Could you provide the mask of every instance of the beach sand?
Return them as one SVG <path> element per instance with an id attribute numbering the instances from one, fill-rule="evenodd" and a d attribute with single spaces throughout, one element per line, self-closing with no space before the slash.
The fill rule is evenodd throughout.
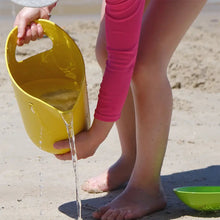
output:
<path id="1" fill-rule="evenodd" d="M 168 74 L 173 91 L 174 105 L 169 141 L 161 175 L 168 202 L 167 209 L 154 213 L 141 219 L 159 220 L 178 219 L 184 220 L 195 219 L 220 219 L 220 213 L 204 213 L 192 210 L 182 203 L 173 192 L 173 188 L 181 186 L 194 185 L 220 185 L 220 177 L 220 80 L 220 4 L 206 6 L 184 37 L 177 49 L 169 65 Z M 39 149 L 31 142 L 25 131 L 6 68 L 4 57 L 4 46 L 7 35 L 12 27 L 12 19 L 0 20 L 0 115 L 1 119 L 0 136 L 0 220 L 7 220 L 58 220 L 72 219 L 76 218 L 76 212 L 73 168 L 70 161 L 59 161 L 54 156 Z M 72 36 L 80 48 L 85 60 L 90 108 L 92 118 L 95 109 L 99 87 L 102 75 L 95 59 L 95 46 L 99 23 L 97 16 L 93 16 L 93 19 L 73 19 L 67 16 L 62 18 L 55 15 L 52 19 Z M 79 161 L 78 166 L 80 183 L 93 176 L 98 174 L 108 168 L 120 156 L 120 145 L 115 126 L 108 137 L 93 157 Z M 83 208 L 82 215 L 84 219 L 92 219 L 91 214 L 94 210 L 110 201 L 122 191 L 118 190 L 110 193 L 92 194 L 80 191 Z M 20 49 L 18 59 L 21 60 L 30 55 L 44 49 L 48 44 L 48 39 L 43 39 Z"/>

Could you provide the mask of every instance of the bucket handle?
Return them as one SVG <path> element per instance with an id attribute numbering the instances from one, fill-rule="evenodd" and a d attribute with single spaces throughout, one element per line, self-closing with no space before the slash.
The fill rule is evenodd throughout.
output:
<path id="1" fill-rule="evenodd" d="M 50 38 L 53 44 L 52 49 L 56 48 L 57 49 L 60 47 L 66 46 L 61 43 L 60 39 L 64 38 L 70 38 L 66 32 L 64 31 L 58 26 L 55 23 L 45 19 L 39 19 L 34 21 L 37 23 L 41 24 L 42 27 L 44 31 L 44 34 Z M 21 61 L 18 62 L 16 59 L 16 56 L 17 38 L 18 29 L 17 26 L 14 28 L 13 28 L 8 37 L 6 43 L 6 48 L 5 52 L 6 60 L 12 62 L 12 63 L 16 63 L 23 62 Z M 10 53 L 10 57 L 9 55 Z"/>

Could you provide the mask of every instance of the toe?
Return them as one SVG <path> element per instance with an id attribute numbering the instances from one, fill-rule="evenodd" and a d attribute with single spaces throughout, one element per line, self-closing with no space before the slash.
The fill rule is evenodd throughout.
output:
<path id="1" fill-rule="evenodd" d="M 146 213 L 141 210 L 137 208 L 133 210 L 129 209 L 128 208 L 125 212 L 124 217 L 125 220 L 136 219 L 145 215 L 145 214 Z"/>
<path id="2" fill-rule="evenodd" d="M 82 189 L 83 190 L 90 193 L 91 192 L 90 185 L 90 181 L 88 180 L 84 182 L 81 187 Z"/>
<path id="3" fill-rule="evenodd" d="M 117 217 L 120 213 L 120 211 L 115 209 L 108 209 L 101 218 L 101 220 L 113 220 L 117 219 Z"/>
<path id="4" fill-rule="evenodd" d="M 125 212 L 122 210 L 121 209 L 118 213 L 117 218 L 116 216 L 115 220 L 124 220 L 125 218 L 124 219 L 125 215 Z"/>
<path id="5" fill-rule="evenodd" d="M 126 212 L 124 212 L 124 219 L 129 220 L 129 219 L 133 219 L 133 216 L 136 216 L 134 215 L 135 213 L 130 210 L 126 210 Z"/>
<path id="6" fill-rule="evenodd" d="M 110 207 L 109 206 L 106 206 L 102 207 L 93 213 L 93 217 L 97 219 L 101 219 L 101 218 L 107 211 Z"/>
<path id="7" fill-rule="evenodd" d="M 107 220 L 116 220 L 118 216 L 120 213 L 120 211 L 118 210 L 112 209 L 107 211 L 110 213 L 108 213 Z"/>
<path id="8" fill-rule="evenodd" d="M 112 209 L 109 209 L 102 215 L 101 220 L 111 220 L 112 218 L 111 217 L 112 213 Z"/>
<path id="9" fill-rule="evenodd" d="M 89 193 L 102 193 L 104 192 L 98 184 L 98 183 L 91 181 L 87 180 L 89 181 L 85 181 L 82 186 L 81 188 L 83 188 L 81 189 Z"/>

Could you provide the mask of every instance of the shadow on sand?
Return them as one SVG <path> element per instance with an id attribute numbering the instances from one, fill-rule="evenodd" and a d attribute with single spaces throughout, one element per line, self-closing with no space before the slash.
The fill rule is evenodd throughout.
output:
<path id="1" fill-rule="evenodd" d="M 220 185 L 220 165 L 216 166 L 212 166 L 202 169 L 194 170 L 162 176 L 162 180 L 165 191 L 167 198 L 168 203 L 166 209 L 163 210 L 142 218 L 148 220 L 165 220 L 176 219 L 182 216 L 189 216 L 198 217 L 198 219 L 203 218 L 207 219 L 220 217 L 220 212 L 200 212 L 189 208 L 179 200 L 173 192 L 173 188 L 177 187 L 186 186 L 215 186 Z M 93 211 L 99 207 L 109 202 L 121 192 L 121 190 L 117 190 L 107 194 L 103 197 L 95 198 L 82 201 L 82 219 L 93 219 L 91 216 Z M 72 218 L 76 218 L 76 206 L 75 202 L 68 202 L 59 206 L 59 211 Z"/>

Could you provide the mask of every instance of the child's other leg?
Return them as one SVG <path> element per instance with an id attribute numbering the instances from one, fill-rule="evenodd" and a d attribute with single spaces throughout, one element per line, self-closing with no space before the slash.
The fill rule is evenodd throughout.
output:
<path id="1" fill-rule="evenodd" d="M 122 112 L 121 117 L 116 123 L 120 140 L 121 146 L 121 156 L 109 169 L 98 176 L 90 179 L 83 184 L 82 189 L 89 192 L 97 192 L 108 191 L 116 189 L 129 180 L 131 173 L 133 169 L 136 156 L 136 139 L 135 128 L 134 107 L 132 94 L 130 89 L 124 106 Z M 105 21 L 103 16 L 100 26 L 99 35 L 97 41 L 96 50 L 96 54 L 98 62 L 102 70 L 104 71 L 106 62 L 107 56 L 105 41 Z M 102 14 L 104 17 L 104 13 L 102 10 Z"/>
<path id="2" fill-rule="evenodd" d="M 128 182 L 132 172 L 134 166 L 136 155 L 135 125 L 134 120 L 134 113 L 133 100 L 131 91 L 129 91 L 129 94 L 125 103 L 122 113 L 121 118 L 116 124 L 120 140 L 121 148 L 121 155 L 117 161 L 109 168 L 98 176 L 88 179 L 82 186 L 82 190 L 92 193 L 96 193 L 109 191 L 114 190 L 120 187 Z"/>
<path id="3" fill-rule="evenodd" d="M 205 0 L 152 0 L 144 16 L 138 57 L 132 84 L 132 90 L 134 98 L 136 117 L 136 130 L 137 148 L 135 165 L 129 182 L 125 190 L 109 204 L 93 214 L 97 218 L 112 220 L 119 219 L 136 219 L 150 213 L 164 208 L 166 203 L 160 180 L 160 173 L 168 138 L 172 107 L 172 96 L 170 87 L 166 73 L 167 66 L 172 55 L 185 32 L 196 17 L 205 3 Z"/>

